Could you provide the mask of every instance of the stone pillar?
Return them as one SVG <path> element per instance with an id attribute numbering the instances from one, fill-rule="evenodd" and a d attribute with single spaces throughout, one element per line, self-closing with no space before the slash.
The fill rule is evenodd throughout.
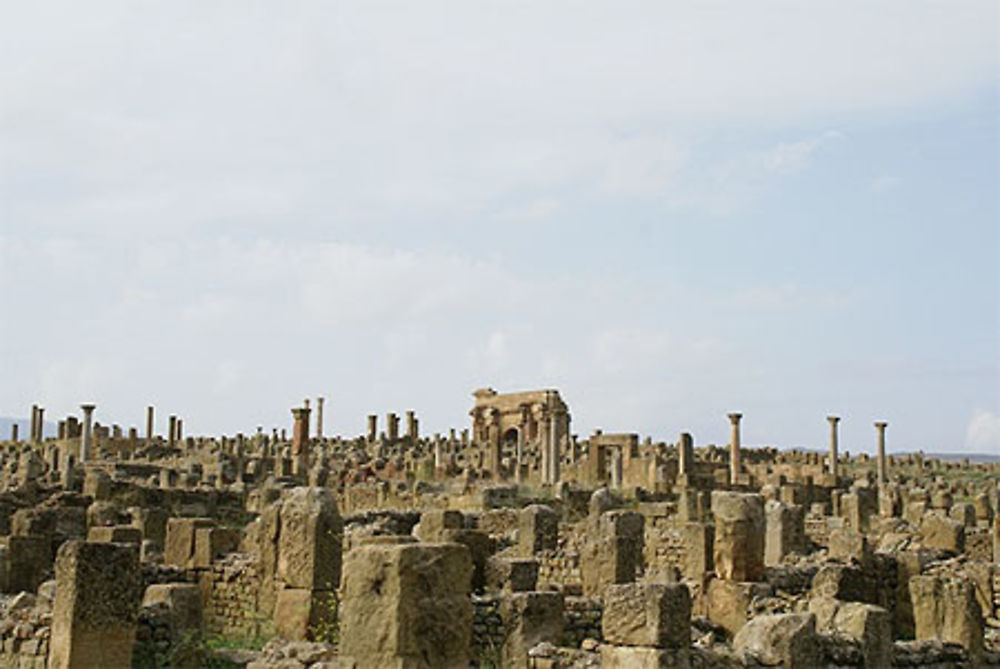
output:
<path id="1" fill-rule="evenodd" d="M 554 413 L 550 415 L 549 436 L 549 446 L 551 454 L 549 471 L 550 479 L 550 483 L 554 485 L 560 481 L 561 450 L 559 446 L 556 415 Z"/>
<path id="2" fill-rule="evenodd" d="M 11 428 L 11 441 L 15 443 L 19 442 L 19 426 L 17 422 L 13 422 Z"/>
<path id="3" fill-rule="evenodd" d="M 531 591 L 506 594 L 501 601 L 501 617 L 504 633 L 501 651 L 502 667 L 524 667 L 531 666 L 528 654 L 533 647 L 542 642 L 548 642 L 557 646 L 562 644 L 564 627 L 564 598 L 561 592 L 551 592 Z"/>
<path id="4" fill-rule="evenodd" d="M 540 552 L 557 550 L 558 544 L 558 515 L 549 506 L 534 504 L 526 507 L 519 512 L 518 522 L 519 554 L 523 557 L 531 557 Z"/>
<path id="5" fill-rule="evenodd" d="M 176 420 L 175 430 L 176 432 L 175 437 L 175 441 L 178 446 L 183 449 L 183 421 L 179 416 Z"/>
<path id="6" fill-rule="evenodd" d="M 377 437 L 377 415 L 368 415 L 367 420 L 367 441 L 370 443 L 374 443 Z"/>
<path id="7" fill-rule="evenodd" d="M 38 442 L 38 433 L 39 407 L 36 405 L 32 405 L 31 410 L 31 415 L 29 431 L 29 442 Z"/>
<path id="8" fill-rule="evenodd" d="M 154 427 L 154 406 L 147 406 L 146 415 L 146 441 L 152 441 L 153 437 Z"/>
<path id="9" fill-rule="evenodd" d="M 880 489 L 883 488 L 887 480 L 886 456 L 885 451 L 885 431 L 888 424 L 887 422 L 880 421 L 873 423 L 877 430 L 877 483 Z"/>
<path id="10" fill-rule="evenodd" d="M 623 483 L 623 456 L 621 448 L 613 448 L 611 451 L 611 489 L 621 491 Z"/>
<path id="11" fill-rule="evenodd" d="M 81 409 L 83 412 L 83 421 L 80 446 L 80 462 L 88 462 L 92 456 L 92 415 L 96 405 L 90 404 L 82 404 Z"/>
<path id="12" fill-rule="evenodd" d="M 136 546 L 116 543 L 91 543 L 73 540 L 62 544 L 56 557 L 55 570 L 57 585 L 52 617 L 51 644 L 48 667 L 55 669 L 102 667 L 130 667 L 136 630 L 136 620 L 142 596 L 138 551 Z"/>
<path id="13" fill-rule="evenodd" d="M 525 426 L 523 425 L 518 428 L 517 435 L 517 440 L 515 460 L 515 482 L 520 483 L 522 479 L 522 467 L 524 459 L 524 434 Z"/>
<path id="14" fill-rule="evenodd" d="M 170 415 L 168 419 L 168 446 L 171 448 L 175 447 L 176 443 L 177 433 L 176 426 L 177 428 L 177 417 L 174 415 Z"/>
<path id="15" fill-rule="evenodd" d="M 690 475 L 693 471 L 694 454 L 693 449 L 693 437 L 687 432 L 681 434 L 678 444 L 678 475 Z"/>
<path id="16" fill-rule="evenodd" d="M 806 545 L 804 524 L 805 508 L 799 505 L 788 505 L 781 502 L 772 500 L 765 505 L 766 525 L 765 547 L 764 562 L 766 567 L 776 567 L 781 564 L 785 556 L 791 553 L 803 551 Z"/>
<path id="17" fill-rule="evenodd" d="M 295 408 L 291 410 L 294 420 L 292 445 L 291 449 L 293 460 L 293 475 L 298 476 L 305 476 L 308 469 L 309 431 L 310 409 L 303 406 L 303 408 Z"/>
<path id="18" fill-rule="evenodd" d="M 394 413 L 387 413 L 387 437 L 390 442 L 395 442 L 399 436 L 399 421 L 398 416 Z"/>
<path id="19" fill-rule="evenodd" d="M 741 465 L 740 438 L 740 421 L 743 415 L 739 413 L 730 413 L 728 416 L 731 423 L 730 458 L 730 485 L 736 485 L 742 469 Z"/>
<path id="20" fill-rule="evenodd" d="M 642 565 L 644 540 L 644 517 L 635 511 L 616 511 L 605 512 L 589 520 L 589 530 L 592 540 L 585 543 L 580 554 L 581 580 L 585 595 L 600 596 L 608 585 L 635 582 Z"/>
<path id="21" fill-rule="evenodd" d="M 415 416 L 415 412 L 412 410 L 406 410 L 406 424 L 407 438 L 413 443 L 418 442 L 419 436 L 418 421 Z"/>
<path id="22" fill-rule="evenodd" d="M 323 438 L 323 427 L 324 409 L 325 397 L 318 397 L 317 400 L 316 431 L 316 436 L 319 440 Z"/>
<path id="23" fill-rule="evenodd" d="M 840 417 L 831 415 L 826 417 L 830 424 L 829 461 L 829 471 L 835 483 L 837 481 L 838 473 L 838 425 Z"/>

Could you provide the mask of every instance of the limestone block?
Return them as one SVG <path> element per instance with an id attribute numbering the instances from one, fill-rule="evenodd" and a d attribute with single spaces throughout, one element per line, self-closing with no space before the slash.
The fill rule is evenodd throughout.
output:
<path id="1" fill-rule="evenodd" d="M 162 548 L 164 546 L 168 514 L 164 509 L 158 508 L 143 508 L 139 507 L 131 510 L 132 520 L 132 525 L 141 531 L 144 539 L 153 541 L 158 546 Z"/>
<path id="2" fill-rule="evenodd" d="M 187 630 L 195 630 L 200 629 L 202 621 L 201 593 L 197 585 L 190 583 L 168 583 L 166 584 L 154 584 L 147 587 L 142 599 L 142 607 L 158 604 L 163 604 L 170 610 L 174 623 L 178 629 Z"/>
<path id="3" fill-rule="evenodd" d="M 810 598 L 825 597 L 846 601 L 852 601 L 874 603 L 875 594 L 869 580 L 865 578 L 864 572 L 860 568 L 830 563 L 821 567 L 813 577 L 810 593 Z"/>
<path id="4" fill-rule="evenodd" d="M 89 528 L 87 535 L 87 541 L 94 542 L 131 543 L 137 545 L 141 543 L 142 537 L 141 533 L 138 529 L 131 526 L 98 526 Z"/>
<path id="5" fill-rule="evenodd" d="M 539 564 L 537 560 L 529 558 L 510 558 L 498 556 L 491 556 L 486 563 L 486 588 L 490 590 L 499 590 L 507 592 L 522 592 L 535 590 L 537 584 L 539 569 Z"/>
<path id="6" fill-rule="evenodd" d="M 755 660 L 766 665 L 779 665 L 786 669 L 811 669 L 820 665 L 819 644 L 815 626 L 815 616 L 808 613 L 793 613 L 787 614 L 756 616 L 739 630 L 733 641 L 733 650 L 747 660 Z"/>
<path id="7" fill-rule="evenodd" d="M 440 541 L 446 543 L 459 543 L 468 547 L 473 564 L 473 571 L 471 587 L 474 592 L 480 592 L 485 588 L 486 580 L 485 573 L 487 561 L 494 551 L 494 544 L 488 533 L 478 530 L 450 529 L 441 531 Z"/>
<path id="8" fill-rule="evenodd" d="M 141 594 L 138 548 L 134 545 L 69 541 L 60 546 L 55 567 L 57 584 L 53 615 L 49 666 L 53 669 L 107 667 L 130 667 Z"/>
<path id="9" fill-rule="evenodd" d="M 341 574 L 341 559 L 343 524 L 335 500 L 328 489 L 300 487 L 292 490 L 282 502 L 280 514 L 280 531 L 278 537 L 277 577 L 286 587 L 297 588 L 334 590 L 339 586 Z"/>
<path id="10" fill-rule="evenodd" d="M 852 529 L 842 528 L 833 530 L 829 533 L 828 542 L 828 551 L 829 557 L 846 562 L 854 561 L 863 566 L 869 566 L 873 559 L 873 551 L 865 535 Z"/>
<path id="11" fill-rule="evenodd" d="M 562 593 L 533 591 L 513 593 L 504 596 L 501 603 L 501 618 L 503 622 L 504 638 L 501 650 L 502 666 L 507 667 L 527 667 L 528 651 L 537 644 L 545 642 L 557 645 L 562 641 L 564 621 L 564 602 Z"/>
<path id="12" fill-rule="evenodd" d="M 709 619 L 725 628 L 730 635 L 736 634 L 749 620 L 748 609 L 750 603 L 754 597 L 770 594 L 771 589 L 766 583 L 745 583 L 716 579 L 712 579 L 709 583 L 707 590 L 707 611 Z"/>
<path id="13" fill-rule="evenodd" d="M 198 528 L 208 528 L 214 526 L 214 521 L 210 518 L 170 518 L 167 523 L 164 547 L 164 560 L 165 564 L 185 569 L 190 567 L 191 560 L 193 556 L 195 544 L 195 533 Z"/>
<path id="14" fill-rule="evenodd" d="M 711 504 L 715 522 L 714 552 L 713 558 L 716 575 L 723 579 L 745 582 L 764 580 L 764 557 L 765 529 L 763 499 L 762 495 L 724 491 L 713 491 Z"/>
<path id="15" fill-rule="evenodd" d="M 644 517 L 634 511 L 610 511 L 593 520 L 591 535 L 593 539 L 584 544 L 581 551 L 581 576 L 584 593 L 590 596 L 599 596 L 608 585 L 635 581 L 643 566 L 644 532 Z"/>
<path id="16" fill-rule="evenodd" d="M 112 486 L 110 477 L 105 472 L 98 470 L 88 470 L 85 475 L 84 479 L 83 490 L 84 495 L 90 497 L 95 501 L 103 501 L 110 498 Z"/>
<path id="17" fill-rule="evenodd" d="M 691 611 L 691 597 L 687 587 L 682 584 L 636 584 L 611 585 L 604 591 L 604 610 L 602 618 L 602 630 L 605 641 L 615 644 L 643 646 L 653 646 L 661 648 L 687 648 L 690 643 Z"/>
<path id="18" fill-rule="evenodd" d="M 359 546 L 348 552 L 344 563 L 342 588 L 340 646 L 341 656 L 361 667 L 464 666 L 468 664 L 473 611 L 469 593 L 472 565 L 468 548 L 458 544 L 398 544 Z"/>
<path id="19" fill-rule="evenodd" d="M 923 545 L 927 548 L 946 550 L 958 554 L 965 551 L 965 535 L 964 526 L 959 522 L 945 516 L 935 513 L 925 515 L 920 525 L 920 532 L 923 539 Z"/>
<path id="20" fill-rule="evenodd" d="M 936 639 L 943 642 L 957 643 L 965 647 L 975 662 L 981 659 L 983 651 L 984 621 L 971 582 L 963 579 L 945 579 L 932 575 L 923 575 L 910 578 L 909 587 L 913 609 L 916 635 L 917 640 Z"/>
<path id="21" fill-rule="evenodd" d="M 644 647 L 614 646 L 605 644 L 600 646 L 601 669 L 687 669 L 691 666 L 689 649 L 664 649 Z"/>
<path id="22" fill-rule="evenodd" d="M 518 522 L 520 554 L 525 557 L 529 557 L 543 551 L 556 549 L 558 544 L 558 515 L 549 506 L 535 504 L 523 508 L 519 515 Z"/>
<path id="23" fill-rule="evenodd" d="M 803 551 L 806 543 L 805 539 L 804 522 L 805 515 L 803 506 L 785 504 L 778 502 L 768 502 L 766 506 L 766 521 L 765 552 L 764 561 L 766 566 L 776 566 L 780 564 L 785 556 L 789 554 Z"/>
<path id="24" fill-rule="evenodd" d="M 975 508 L 971 503 L 959 503 L 953 504 L 949 511 L 949 517 L 954 520 L 960 523 L 967 528 L 971 528 L 976 526 L 976 512 Z"/>
<path id="25" fill-rule="evenodd" d="M 198 528 L 195 532 L 195 542 L 194 551 L 191 562 L 193 569 L 209 569 L 216 559 L 238 549 L 240 538 L 239 532 L 232 529 L 231 528 Z"/>
<path id="26" fill-rule="evenodd" d="M 877 669 L 892 666 L 893 652 L 892 617 L 886 609 L 869 604 L 849 602 L 840 604 L 832 622 L 833 629 L 858 641 L 860 645 L 866 669 Z"/>
<path id="27" fill-rule="evenodd" d="M 714 548 L 714 527 L 710 524 L 689 522 L 684 524 L 682 531 L 685 553 L 685 558 L 683 570 L 684 577 L 691 580 L 700 581 L 705 574 L 714 570 L 713 554 Z"/>
<path id="28" fill-rule="evenodd" d="M 420 521 L 414 529 L 414 533 L 421 542 L 441 542 L 443 530 L 456 530 L 464 528 L 464 517 L 461 511 L 435 509 L 421 512 Z"/>
<path id="29" fill-rule="evenodd" d="M 53 562 L 51 541 L 46 537 L 38 536 L 9 536 L 7 540 L 6 567 L 6 583 L 9 592 L 18 592 L 23 591 L 34 592 L 44 579 Z"/>
<path id="30" fill-rule="evenodd" d="M 276 596 L 274 618 L 275 630 L 280 637 L 289 640 L 298 641 L 317 638 L 326 629 L 335 622 L 336 616 L 335 593 L 331 591 L 318 591 L 296 588 L 280 589 Z"/>

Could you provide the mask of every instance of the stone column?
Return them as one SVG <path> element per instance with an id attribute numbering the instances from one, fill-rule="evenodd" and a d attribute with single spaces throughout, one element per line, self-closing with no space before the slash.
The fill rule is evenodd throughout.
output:
<path id="1" fill-rule="evenodd" d="M 611 487 L 615 490 L 621 490 L 623 483 L 623 456 L 621 448 L 614 448 L 611 452 Z"/>
<path id="2" fill-rule="evenodd" d="M 37 410 L 37 420 L 35 442 L 40 444 L 44 439 L 44 408 L 38 405 Z"/>
<path id="3" fill-rule="evenodd" d="M 728 416 L 731 423 L 730 462 L 730 481 L 731 485 L 735 485 L 738 481 L 738 477 L 741 471 L 740 432 L 740 421 L 742 417 L 742 413 L 730 413 Z"/>
<path id="4" fill-rule="evenodd" d="M 311 410 L 306 407 L 301 408 L 295 408 L 291 410 L 294 419 L 291 451 L 293 458 L 293 475 L 302 476 L 306 475 L 308 467 L 309 423 Z"/>
<path id="5" fill-rule="evenodd" d="M 95 408 L 94 404 L 82 404 L 80 408 L 83 412 L 83 423 L 81 435 L 80 458 L 80 462 L 86 462 L 91 459 L 92 441 L 92 415 Z"/>
<path id="6" fill-rule="evenodd" d="M 17 443 L 19 440 L 19 428 L 18 423 L 14 422 L 11 427 L 11 441 Z"/>
<path id="7" fill-rule="evenodd" d="M 154 425 L 154 406 L 147 406 L 146 415 L 146 438 L 147 442 L 152 441 L 153 437 Z"/>
<path id="8" fill-rule="evenodd" d="M 412 443 L 416 443 L 419 437 L 418 430 L 418 423 L 413 410 L 408 410 L 405 412 L 406 424 L 406 436 Z"/>
<path id="9" fill-rule="evenodd" d="M 316 435 L 318 439 L 322 439 L 323 435 L 323 416 L 325 397 L 318 397 L 317 400 L 316 431 Z"/>
<path id="10" fill-rule="evenodd" d="M 35 442 L 38 440 L 38 417 L 39 407 L 36 405 L 32 405 L 31 410 L 31 415 L 29 431 L 29 442 Z"/>
<path id="11" fill-rule="evenodd" d="M 522 475 L 521 471 L 524 457 L 524 434 L 525 426 L 523 425 L 518 428 L 515 461 L 515 481 L 519 484 L 521 481 Z"/>
<path id="12" fill-rule="evenodd" d="M 183 421 L 179 416 L 176 420 L 175 431 L 176 429 L 175 441 L 179 447 L 183 448 Z"/>
<path id="13" fill-rule="evenodd" d="M 168 419 L 168 446 L 172 449 L 176 444 L 177 428 L 177 417 L 174 415 L 170 415 Z"/>
<path id="14" fill-rule="evenodd" d="M 678 471 L 678 475 L 691 475 L 693 468 L 694 457 L 693 448 L 693 437 L 688 433 L 681 433 L 678 445 L 678 458 L 679 462 Z"/>
<path id="15" fill-rule="evenodd" d="M 553 485 L 558 483 L 560 479 L 560 469 L 561 453 L 558 439 L 557 422 L 557 416 L 553 413 L 550 417 L 550 446 L 551 452 L 549 473 L 550 475 L 550 481 Z"/>
<path id="16" fill-rule="evenodd" d="M 885 448 L 885 431 L 888 424 L 887 422 L 880 421 L 873 423 L 877 430 L 877 481 L 879 488 L 883 487 L 887 480 L 887 474 Z"/>
<path id="17" fill-rule="evenodd" d="M 368 415 L 367 420 L 368 424 L 367 429 L 367 442 L 372 443 L 377 439 L 377 415 Z"/>
<path id="18" fill-rule="evenodd" d="M 394 413 L 387 413 L 387 437 L 390 442 L 395 442 L 398 438 L 398 416 Z"/>
<path id="19" fill-rule="evenodd" d="M 830 424 L 829 461 L 829 471 L 836 483 L 838 475 L 838 425 L 840 417 L 831 415 L 826 417 Z"/>

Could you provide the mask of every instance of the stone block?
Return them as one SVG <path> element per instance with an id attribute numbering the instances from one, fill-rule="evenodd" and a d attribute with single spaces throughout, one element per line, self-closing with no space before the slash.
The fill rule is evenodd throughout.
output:
<path id="1" fill-rule="evenodd" d="M 828 542 L 828 557 L 849 563 L 853 561 L 863 566 L 870 566 L 873 559 L 873 551 L 865 535 L 852 529 L 842 528 L 833 530 L 829 533 Z"/>
<path id="2" fill-rule="evenodd" d="M 853 601 L 869 603 L 875 603 L 874 599 L 876 595 L 873 585 L 861 569 L 851 566 L 832 564 L 824 564 L 813 577 L 810 593 L 811 598 L 820 598 L 824 597 L 846 601 Z"/>
<path id="3" fill-rule="evenodd" d="M 682 572 L 685 578 L 696 581 L 701 581 L 705 574 L 714 571 L 713 553 L 714 549 L 714 526 L 703 523 L 684 523 L 682 533 L 685 551 L 685 558 Z"/>
<path id="4" fill-rule="evenodd" d="M 981 661 L 983 652 L 984 624 L 981 610 L 976 599 L 972 583 L 964 579 L 954 578 L 945 579 L 934 575 L 920 575 L 910 579 L 909 586 L 914 616 L 916 640 L 933 640 L 961 644 L 969 653 L 975 667 Z"/>
<path id="5" fill-rule="evenodd" d="M 185 569 L 190 567 L 194 552 L 195 542 L 195 533 L 197 529 L 214 527 L 214 521 L 210 518 L 170 518 L 167 523 L 164 547 L 164 560 L 165 564 Z"/>
<path id="6" fill-rule="evenodd" d="M 340 648 L 341 657 L 362 667 L 463 666 L 468 665 L 473 612 L 469 592 L 472 564 L 468 548 L 459 544 L 399 544 L 360 546 L 349 551 L 344 562 L 342 590 Z"/>
<path id="7" fill-rule="evenodd" d="M 197 630 L 201 628 L 202 620 L 201 591 L 197 585 L 190 583 L 169 583 L 165 584 L 154 584 L 147 587 L 142 599 L 142 607 L 160 604 L 165 605 L 171 613 L 175 626 L 182 630 Z"/>
<path id="8" fill-rule="evenodd" d="M 944 550 L 957 554 L 964 552 L 965 548 L 965 529 L 962 523 L 937 513 L 930 513 L 924 516 L 920 525 L 923 546 L 927 548 Z"/>
<path id="9" fill-rule="evenodd" d="M 343 525 L 335 500 L 328 489 L 300 487 L 290 491 L 281 504 L 278 542 L 277 577 L 286 587 L 319 590 L 335 590 L 340 584 Z"/>
<path id="10" fill-rule="evenodd" d="M 458 530 L 448 530 L 442 531 L 439 541 L 446 543 L 457 543 L 468 546 L 473 565 L 473 571 L 471 587 L 474 592 L 482 592 L 486 584 L 485 570 L 487 561 L 494 551 L 494 545 L 490 536 L 485 532 L 478 530 L 456 529 Z"/>
<path id="11" fill-rule="evenodd" d="M 138 529 L 131 526 L 120 526 L 98 526 L 89 528 L 87 535 L 87 541 L 94 542 L 100 542 L 140 544 L 142 539 L 141 533 Z"/>
<path id="12" fill-rule="evenodd" d="M 856 640 L 860 644 L 865 669 L 878 669 L 892 666 L 893 655 L 892 617 L 886 609 L 869 604 L 848 602 L 840 604 L 834 617 L 832 625 L 834 630 Z"/>
<path id="13" fill-rule="evenodd" d="M 757 662 L 769 666 L 780 666 L 786 669 L 811 669 L 820 666 L 821 656 L 814 615 L 806 613 L 790 613 L 787 614 L 756 616 L 740 629 L 733 641 L 733 649 L 736 654 L 743 657 L 746 664 Z"/>
<path id="14" fill-rule="evenodd" d="M 804 525 L 805 514 L 804 507 L 796 505 L 789 505 L 778 502 L 768 502 L 766 506 L 766 520 L 765 553 L 764 560 L 765 566 L 779 566 L 786 555 L 803 551 L 806 544 Z"/>
<path id="15" fill-rule="evenodd" d="M 34 592 L 45 579 L 47 573 L 53 564 L 51 541 L 47 537 L 37 536 L 13 536 L 7 537 L 6 568 L 6 584 L 9 592 Z"/>
<path id="16" fill-rule="evenodd" d="M 722 626 L 731 635 L 735 635 L 749 620 L 748 608 L 754 597 L 768 594 L 772 591 L 766 583 L 744 583 L 717 579 L 713 579 L 709 582 L 706 594 L 707 613 L 710 620 Z"/>
<path id="17" fill-rule="evenodd" d="M 299 641 L 321 637 L 323 631 L 335 623 L 336 619 L 335 591 L 316 591 L 305 589 L 289 588 L 278 590 L 276 597 L 274 617 L 275 631 L 282 639 Z"/>
<path id="18" fill-rule="evenodd" d="M 743 582 L 764 580 L 764 560 L 765 526 L 763 499 L 762 495 L 724 491 L 712 491 L 712 512 L 715 518 L 714 553 L 713 558 L 716 576 L 723 579 Z"/>
<path id="19" fill-rule="evenodd" d="M 212 528 L 197 528 L 195 532 L 195 544 L 190 566 L 196 569 L 209 569 L 215 560 L 238 549 L 240 540 L 240 533 L 234 529 L 210 527 Z"/>
<path id="20" fill-rule="evenodd" d="M 528 651 L 537 644 L 547 642 L 557 645 L 562 642 L 564 622 L 564 602 L 562 593 L 537 591 L 511 593 L 504 596 L 501 602 L 501 618 L 503 622 L 504 637 L 501 649 L 502 664 L 506 667 L 528 667 Z"/>
<path id="21" fill-rule="evenodd" d="M 529 558 L 510 558 L 498 556 L 492 556 L 486 562 L 486 589 L 491 590 L 498 590 L 506 592 L 523 592 L 536 590 L 539 570 L 539 564 L 537 560 Z"/>
<path id="22" fill-rule="evenodd" d="M 602 669 L 687 669 L 691 666 L 689 649 L 664 649 L 643 647 L 614 646 L 605 644 L 600 646 L 600 665 Z"/>
<path id="23" fill-rule="evenodd" d="M 524 557 L 530 557 L 542 551 L 555 550 L 558 544 L 558 516 L 554 510 L 545 505 L 533 504 L 521 510 L 518 520 L 518 534 L 520 554 Z"/>
<path id="24" fill-rule="evenodd" d="M 421 512 L 420 521 L 414 529 L 414 533 L 420 541 L 433 543 L 442 541 L 442 531 L 447 530 L 459 530 L 464 528 L 464 517 L 461 511 L 453 510 L 434 509 Z"/>
<path id="25" fill-rule="evenodd" d="M 57 585 L 53 613 L 49 666 L 54 669 L 106 667 L 130 667 L 141 594 L 138 548 L 133 545 L 71 541 L 63 544 L 58 551 L 55 566 Z"/>
<path id="26" fill-rule="evenodd" d="M 618 645 L 651 646 L 662 648 L 687 648 L 690 644 L 691 610 L 691 597 L 687 587 L 682 584 L 635 584 L 610 585 L 604 592 L 604 610 L 602 618 L 602 630 L 605 641 Z"/>

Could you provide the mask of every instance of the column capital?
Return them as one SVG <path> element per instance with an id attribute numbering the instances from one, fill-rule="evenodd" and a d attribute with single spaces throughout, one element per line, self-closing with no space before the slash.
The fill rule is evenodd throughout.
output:
<path id="1" fill-rule="evenodd" d="M 97 405 L 90 403 L 80 405 L 81 410 L 85 412 L 85 413 L 89 413 L 93 412 Z"/>
<path id="2" fill-rule="evenodd" d="M 875 427 L 880 430 L 884 430 L 888 425 L 888 422 L 882 421 L 877 421 L 873 423 Z"/>
<path id="3" fill-rule="evenodd" d="M 742 418 L 742 413 L 731 413 L 727 414 L 730 421 L 734 424 L 738 424 Z"/>
<path id="4" fill-rule="evenodd" d="M 825 418 L 832 424 L 836 424 L 841 420 L 840 416 L 833 415 L 829 415 Z"/>
<path id="5" fill-rule="evenodd" d="M 305 418 L 310 413 L 310 409 L 307 407 L 302 407 L 298 408 L 292 408 L 291 410 L 293 417 L 297 419 L 301 418 Z"/>

